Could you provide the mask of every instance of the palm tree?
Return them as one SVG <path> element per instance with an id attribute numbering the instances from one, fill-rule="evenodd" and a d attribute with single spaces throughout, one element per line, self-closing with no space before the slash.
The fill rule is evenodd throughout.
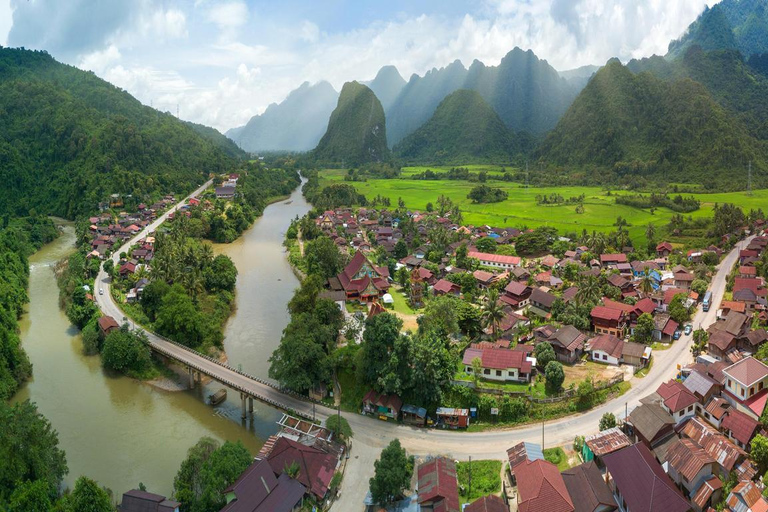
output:
<path id="1" fill-rule="evenodd" d="M 640 283 L 640 289 L 643 293 L 646 298 L 652 293 L 653 289 L 653 280 L 651 277 L 650 269 L 646 268 L 641 278 Z"/>
<path id="2" fill-rule="evenodd" d="M 580 282 L 578 291 L 575 298 L 578 305 L 596 304 L 602 295 L 602 288 L 598 277 L 593 275 L 588 275 Z"/>
<path id="3" fill-rule="evenodd" d="M 488 293 L 483 308 L 482 317 L 485 327 L 491 329 L 492 337 L 495 341 L 498 337 L 498 328 L 505 315 L 503 308 L 498 302 L 499 296 L 499 292 L 495 289 L 491 289 Z"/>

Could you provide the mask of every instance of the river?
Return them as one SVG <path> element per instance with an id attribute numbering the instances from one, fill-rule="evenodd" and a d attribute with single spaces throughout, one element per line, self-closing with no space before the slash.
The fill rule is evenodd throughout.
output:
<path id="1" fill-rule="evenodd" d="M 113 490 L 116 497 L 143 482 L 150 491 L 171 495 L 174 477 L 189 448 L 203 435 L 220 440 L 240 440 L 254 455 L 268 436 L 276 432 L 280 412 L 255 402 L 254 420 L 245 422 L 240 419 L 239 400 L 231 392 L 229 401 L 215 408 L 205 404 L 203 398 L 221 386 L 214 384 L 183 392 L 167 392 L 128 378 L 108 375 L 102 370 L 99 356 L 83 356 L 81 337 L 58 306 L 58 292 L 52 266 L 74 250 L 74 226 L 65 223 L 62 236 L 30 257 L 29 306 L 20 323 L 22 343 L 34 366 L 32 379 L 18 392 L 12 401 L 33 400 L 59 433 L 60 447 L 66 451 L 69 473 L 64 482 L 71 487 L 79 475 L 87 475 Z M 305 214 L 309 209 L 298 188 L 288 200 L 274 203 L 236 243 L 215 248 L 231 256 L 239 269 L 237 311 L 227 324 L 225 346 L 231 364 L 260 377 L 267 377 L 268 357 L 277 345 L 288 318 L 285 306 L 298 283 L 286 261 L 281 243 L 283 234 L 293 216 Z"/>

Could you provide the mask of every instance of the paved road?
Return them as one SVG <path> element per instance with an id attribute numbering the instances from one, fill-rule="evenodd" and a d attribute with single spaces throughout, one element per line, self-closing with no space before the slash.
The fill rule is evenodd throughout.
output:
<path id="1" fill-rule="evenodd" d="M 473 433 L 422 429 L 383 422 L 357 414 L 342 413 L 354 431 L 353 448 L 343 483 L 341 497 L 333 509 L 344 512 L 361 510 L 369 479 L 373 473 L 373 462 L 390 440 L 397 437 L 410 453 L 421 455 L 445 455 L 458 459 L 467 459 L 470 455 L 477 459 L 505 459 L 507 448 L 520 441 L 541 442 L 543 433 L 545 446 L 556 446 L 569 443 L 578 435 L 585 435 L 595 432 L 601 416 L 608 411 L 623 419 L 625 410 L 631 410 L 638 405 L 641 398 L 656 390 L 661 383 L 675 377 L 677 364 L 691 361 L 691 336 L 683 335 L 669 350 L 655 351 L 653 368 L 645 378 L 632 380 L 633 386 L 625 395 L 584 413 L 544 423 L 513 429 Z M 156 350 L 242 391 L 271 403 L 287 407 L 306 415 L 312 415 L 312 406 L 307 402 L 282 392 L 269 385 L 177 345 L 151 332 L 147 332 L 150 342 Z M 739 249 L 747 245 L 751 238 L 741 242 L 722 261 L 710 287 L 713 295 L 713 305 L 708 313 L 698 310 L 692 321 L 694 328 L 706 328 L 716 320 L 716 312 L 724 295 L 727 275 L 737 260 Z M 102 270 L 96 279 L 105 294 L 97 296 L 98 304 L 103 313 L 120 321 L 124 316 L 110 294 L 110 280 Z M 185 203 L 185 199 L 163 215 L 116 251 L 112 258 L 116 264 L 121 252 L 127 252 L 131 245 L 155 231 L 169 214 Z M 336 411 L 317 405 L 316 412 L 318 419 L 325 419 Z M 188 197 L 197 195 L 210 185 L 210 180 Z"/>

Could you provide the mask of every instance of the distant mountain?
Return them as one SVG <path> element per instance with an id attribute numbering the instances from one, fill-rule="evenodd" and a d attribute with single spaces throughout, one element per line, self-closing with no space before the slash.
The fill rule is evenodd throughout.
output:
<path id="1" fill-rule="evenodd" d="M 183 192 L 205 181 L 209 173 L 229 170 L 237 163 L 221 149 L 221 141 L 213 142 L 209 132 L 203 137 L 198 132 L 208 132 L 187 124 L 166 113 L 144 106 L 129 94 L 88 72 L 57 62 L 48 53 L 0 47 L 0 182 L 0 214 L 21 215 L 34 208 L 37 212 L 71 218 L 88 212 L 112 193 L 148 194 L 172 191 Z"/>
<path id="2" fill-rule="evenodd" d="M 317 161 L 332 164 L 358 165 L 368 163 L 388 160 L 390 155 L 387 143 L 385 114 L 382 105 L 371 89 L 355 81 L 345 83 L 339 96 L 338 103 L 330 117 L 326 131 L 313 152 L 313 156 Z"/>
<path id="3" fill-rule="evenodd" d="M 228 137 L 222 134 L 217 130 L 211 127 L 186 121 L 181 121 L 189 127 L 203 137 L 209 140 L 213 143 L 226 154 L 234 158 L 239 158 L 244 159 L 248 155 L 241 149 L 240 149 L 234 141 Z"/>
<path id="4" fill-rule="evenodd" d="M 312 85 L 305 81 L 298 89 L 291 92 L 282 103 L 270 105 L 263 114 L 252 117 L 245 126 L 229 130 L 227 134 L 243 149 L 250 152 L 273 151 L 308 151 L 315 147 L 325 131 L 330 116 L 337 102 L 338 94 L 328 82 L 322 81 Z"/>
<path id="5" fill-rule="evenodd" d="M 497 114 L 477 91 L 461 89 L 452 93 L 442 101 L 429 121 L 396 145 L 393 151 L 400 158 L 409 163 L 452 164 L 462 164 L 480 162 L 506 162 L 531 148 L 530 136 L 523 135 L 518 138 L 509 130 Z"/>
<path id="6" fill-rule="evenodd" d="M 745 126 L 716 101 L 704 86 L 688 78 L 665 81 L 649 73 L 634 74 L 617 60 L 613 60 L 597 73 L 576 99 L 556 127 L 546 138 L 537 151 L 540 161 L 552 165 L 581 170 L 591 170 L 605 182 L 613 176 L 654 176 L 662 179 L 706 183 L 710 185 L 725 184 L 731 189 L 742 181 L 735 178 L 734 171 L 742 169 L 750 159 L 756 175 L 764 176 L 768 169 L 765 144 L 752 137 Z"/>
<path id="7" fill-rule="evenodd" d="M 711 8 L 707 8 L 688 28 L 683 36 L 679 39 L 670 43 L 667 58 L 677 58 L 685 54 L 686 50 L 695 44 L 705 50 L 714 50 L 737 49 L 746 57 L 768 52 L 768 2 L 764 0 L 723 0 Z"/>
<path id="8" fill-rule="evenodd" d="M 383 66 L 371 82 L 361 82 L 370 88 L 375 94 L 381 103 L 386 112 L 393 103 L 406 84 L 406 83 L 398 71 L 395 66 Z"/>
<path id="9" fill-rule="evenodd" d="M 477 91 L 498 114 L 507 127 L 515 131 L 525 131 L 535 134 L 541 134 L 553 128 L 585 83 L 572 83 L 562 77 L 545 61 L 539 59 L 531 52 L 515 48 L 504 57 L 498 66 L 487 66 L 476 60 L 468 70 L 457 60 L 445 68 L 431 70 L 422 77 L 413 75 L 387 113 L 389 142 L 395 144 L 414 131 L 428 120 L 442 100 L 449 94 L 461 88 Z"/>
<path id="10" fill-rule="evenodd" d="M 601 66 L 593 65 L 586 65 L 578 68 L 562 71 L 558 71 L 559 75 L 567 80 L 576 79 L 588 79 L 596 72 L 601 68 Z"/>

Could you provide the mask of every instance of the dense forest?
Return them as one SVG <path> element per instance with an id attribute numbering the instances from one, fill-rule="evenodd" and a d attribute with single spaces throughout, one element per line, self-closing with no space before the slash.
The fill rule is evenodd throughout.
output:
<path id="1" fill-rule="evenodd" d="M 24 215 L 34 208 L 38 213 L 53 214 L 71 219 L 89 212 L 113 193 L 144 195 L 159 191 L 183 193 L 206 180 L 210 173 L 229 170 L 235 161 L 228 153 L 235 153 L 207 130 L 183 123 L 168 113 L 162 113 L 143 105 L 127 93 L 90 73 L 56 62 L 48 53 L 18 49 L 0 48 L 0 152 L 0 178 L 4 185 L 0 193 L 0 214 Z"/>
<path id="2" fill-rule="evenodd" d="M 510 131 L 498 115 L 477 91 L 461 89 L 447 96 L 440 104 L 431 119 L 395 146 L 394 153 L 405 162 L 437 164 L 458 164 L 470 162 L 501 162 L 510 161 L 523 156 L 531 150 L 533 145 L 531 137 L 522 133 L 517 136 Z"/>

